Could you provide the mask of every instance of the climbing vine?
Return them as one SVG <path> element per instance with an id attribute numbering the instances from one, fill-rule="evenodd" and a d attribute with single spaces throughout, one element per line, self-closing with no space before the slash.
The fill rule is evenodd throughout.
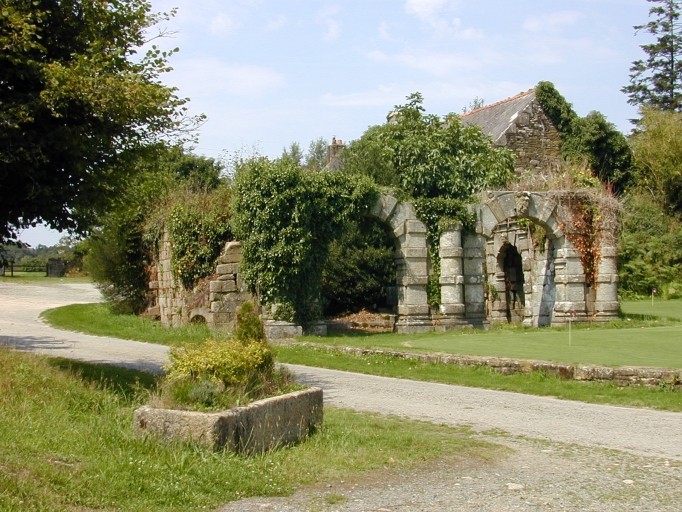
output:
<path id="1" fill-rule="evenodd" d="M 418 218 L 424 223 L 427 229 L 427 242 L 429 249 L 431 271 L 427 285 L 428 302 L 431 307 L 437 307 L 440 302 L 440 262 L 439 251 L 441 234 L 454 222 L 462 223 L 463 231 L 473 229 L 474 217 L 467 209 L 465 204 L 462 200 L 440 198 L 420 198 L 412 201 Z"/>
<path id="2" fill-rule="evenodd" d="M 167 231 L 171 248 L 171 266 L 174 276 L 188 290 L 192 290 L 199 280 L 212 274 L 214 270 L 216 260 L 225 242 L 233 239 L 231 230 L 230 213 L 231 190 L 226 185 L 209 192 L 201 191 L 183 190 L 173 195 L 148 221 L 146 241 L 157 249 L 164 229 Z"/>
<path id="3" fill-rule="evenodd" d="M 235 183 L 233 207 L 233 222 L 234 232 L 242 242 L 243 256 L 241 270 L 244 280 L 265 304 L 277 304 L 276 318 L 307 324 L 321 316 L 320 296 L 323 268 L 327 260 L 330 243 L 339 236 L 347 219 L 353 215 L 359 215 L 376 201 L 378 191 L 369 178 L 357 176 L 351 177 L 332 172 L 311 173 L 303 171 L 289 160 L 270 161 L 266 158 L 258 158 L 244 164 L 238 171 Z"/>

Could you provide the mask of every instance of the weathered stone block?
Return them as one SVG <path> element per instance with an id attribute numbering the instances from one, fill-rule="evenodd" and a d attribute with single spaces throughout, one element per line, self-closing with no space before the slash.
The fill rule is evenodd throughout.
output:
<path id="1" fill-rule="evenodd" d="M 398 203 L 396 198 L 388 194 L 381 194 L 374 206 L 372 208 L 370 212 L 371 215 L 383 221 L 385 221 L 390 218 L 394 211 Z"/>
<path id="2" fill-rule="evenodd" d="M 216 451 L 222 449 L 248 454 L 260 453 L 300 441 L 310 435 L 323 422 L 323 393 L 321 388 L 311 388 L 304 390 L 258 401 L 246 406 L 215 413 L 206 413 L 152 408 L 147 405 L 135 410 L 133 428 L 137 435 L 152 435 L 164 441 L 189 441 L 198 443 Z"/>
<path id="3" fill-rule="evenodd" d="M 218 281 L 210 281 L 209 288 L 210 292 L 215 293 L 222 293 L 235 292 L 237 289 L 235 280 L 220 280 Z"/>
<path id="4" fill-rule="evenodd" d="M 283 339 L 287 339 L 302 335 L 303 331 L 301 326 L 289 322 L 268 320 L 264 322 L 264 327 L 266 338 L 270 340 Z"/>
<path id="5" fill-rule="evenodd" d="M 216 266 L 216 274 L 221 275 L 237 274 L 240 266 L 238 263 L 226 263 L 224 264 L 220 264 Z"/>

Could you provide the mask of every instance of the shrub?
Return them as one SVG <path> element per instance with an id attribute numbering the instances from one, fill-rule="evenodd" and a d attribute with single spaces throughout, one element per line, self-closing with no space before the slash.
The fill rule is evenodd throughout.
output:
<path id="1" fill-rule="evenodd" d="M 235 338 L 243 342 L 246 342 L 250 340 L 261 341 L 265 341 L 265 332 L 261 321 L 254 309 L 253 303 L 245 302 L 240 308 L 237 313 L 236 325 L 234 333 Z"/>

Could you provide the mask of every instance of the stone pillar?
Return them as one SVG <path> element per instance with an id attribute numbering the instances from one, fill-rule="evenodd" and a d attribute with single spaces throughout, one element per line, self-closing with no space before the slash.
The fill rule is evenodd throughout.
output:
<path id="1" fill-rule="evenodd" d="M 488 322 L 485 313 L 485 246 L 486 242 L 484 237 L 478 234 L 474 235 L 466 235 L 464 244 L 463 265 L 464 289 L 465 312 L 466 320 L 475 326 L 484 328 L 488 326 Z"/>
<path id="2" fill-rule="evenodd" d="M 618 296 L 617 249 L 614 247 L 603 247 L 601 250 L 601 258 L 599 262 L 596 283 L 595 315 L 592 321 L 605 322 L 618 317 L 619 309 Z"/>
<path id="3" fill-rule="evenodd" d="M 463 253 L 461 231 L 462 227 L 461 223 L 454 223 L 441 234 L 439 254 L 440 262 L 440 288 L 441 297 L 440 312 L 442 316 L 436 326 L 436 330 L 442 331 L 459 328 L 470 325 L 465 319 L 463 260 L 462 259 Z"/>
<path id="4" fill-rule="evenodd" d="M 574 249 L 566 237 L 564 247 L 557 250 L 557 258 L 555 262 L 555 271 L 556 295 L 555 314 L 552 325 L 567 325 L 571 310 L 577 312 L 574 321 L 583 322 L 589 321 L 586 309 L 586 279 L 582 265 L 580 252 Z"/>
<path id="5" fill-rule="evenodd" d="M 399 237 L 400 245 L 398 252 L 398 274 L 397 279 L 399 303 L 397 309 L 398 316 L 395 328 L 396 332 L 406 333 L 433 331 L 433 325 L 430 315 L 426 287 L 428 280 L 428 267 L 427 263 L 428 253 L 426 241 L 426 227 L 422 222 L 408 218 L 404 222 L 404 233 Z M 408 205 L 400 205 L 406 208 Z"/>

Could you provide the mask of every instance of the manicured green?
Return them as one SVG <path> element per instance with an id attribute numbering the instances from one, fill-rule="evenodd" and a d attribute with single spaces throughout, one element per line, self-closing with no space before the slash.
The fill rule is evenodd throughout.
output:
<path id="1" fill-rule="evenodd" d="M 646 300 L 639 300 L 625 301 L 621 303 L 621 309 L 624 315 L 654 315 L 672 318 L 682 319 L 682 300 L 663 300 L 655 296 L 653 303 L 650 299 Z"/>
<path id="2" fill-rule="evenodd" d="M 529 374 L 502 375 L 487 367 L 460 367 L 452 365 L 427 363 L 384 355 L 368 355 L 358 357 L 329 349 L 323 346 L 279 346 L 277 350 L 277 359 L 281 362 L 334 369 L 383 376 L 516 392 L 595 403 L 611 404 L 638 407 L 647 407 L 675 411 L 682 411 L 682 394 L 665 386 L 653 389 L 644 387 L 628 387 L 620 388 L 614 384 L 608 384 L 562 380 L 556 376 L 540 372 Z"/>
<path id="3" fill-rule="evenodd" d="M 46 277 L 45 273 L 25 272 L 15 272 L 13 277 L 9 277 L 9 270 L 7 270 L 7 275 L 0 276 L 0 283 L 5 282 L 9 283 L 26 282 L 37 282 L 41 285 L 55 284 L 67 281 L 71 283 L 83 283 L 93 281 L 88 277 L 64 277 L 62 278 Z"/>
<path id="4" fill-rule="evenodd" d="M 299 485 L 347 478 L 355 472 L 367 472 L 385 467 L 411 468 L 430 460 L 451 455 L 491 457 L 505 454 L 501 449 L 471 439 L 467 430 L 352 412 L 326 407 L 324 426 L 307 442 L 260 456 L 247 457 L 224 453 L 211 453 L 190 444 L 166 444 L 134 437 L 132 433 L 132 412 L 135 406 L 146 399 L 145 390 L 154 387 L 154 377 L 136 372 L 80 363 L 73 363 L 0 349 L 0 416 L 0 510 L 17 511 L 107 510 L 150 511 L 214 509 L 227 502 L 241 497 L 286 495 Z M 69 367 L 82 371 L 80 375 L 68 371 Z"/>
<path id="5" fill-rule="evenodd" d="M 600 329 L 573 329 L 570 347 L 568 330 L 521 330 L 517 331 L 498 329 L 487 332 L 430 333 L 411 335 L 380 334 L 357 336 L 304 337 L 303 340 L 328 345 L 444 353 L 464 355 L 489 356 L 540 360 L 573 364 L 590 364 L 610 366 L 625 366 L 629 365 L 682 368 L 682 326 L 675 327 L 644 328 L 612 330 Z"/>

